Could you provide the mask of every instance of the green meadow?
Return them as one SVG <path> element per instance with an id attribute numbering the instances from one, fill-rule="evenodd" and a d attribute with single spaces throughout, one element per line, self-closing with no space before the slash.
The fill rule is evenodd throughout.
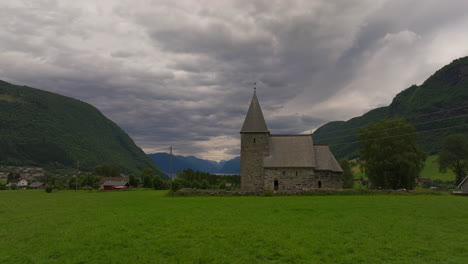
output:
<path id="1" fill-rule="evenodd" d="M 431 155 L 433 156 L 428 156 L 425 162 L 425 165 L 423 169 L 420 174 L 421 179 L 422 178 L 431 178 L 431 180 L 455 181 L 455 175 L 451 170 L 447 169 L 447 171 L 443 173 L 439 171 L 439 165 L 437 162 L 438 155 Z M 365 178 L 365 174 L 361 171 L 359 165 L 356 165 L 352 167 L 352 171 L 355 179 L 364 178 Z"/>
<path id="2" fill-rule="evenodd" d="M 468 198 L 448 195 L 373 195 L 361 196 L 219 197 L 167 197 L 165 191 L 142 190 L 99 192 L 77 191 L 60 191 L 46 194 L 43 190 L 32 191 L 0 191 L 0 263 L 230 263 L 465 263 L 468 258 L 466 225 L 468 217 Z"/>

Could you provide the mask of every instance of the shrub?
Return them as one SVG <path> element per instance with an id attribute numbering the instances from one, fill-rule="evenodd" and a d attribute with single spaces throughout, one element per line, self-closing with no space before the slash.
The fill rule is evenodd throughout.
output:
<path id="1" fill-rule="evenodd" d="M 14 183 L 10 185 L 10 189 L 12 190 L 16 190 L 18 188 L 16 184 L 15 185 Z"/>
<path id="2" fill-rule="evenodd" d="M 48 184 L 45 186 L 45 190 L 47 193 L 51 193 L 53 189 L 53 186 L 50 184 Z"/>

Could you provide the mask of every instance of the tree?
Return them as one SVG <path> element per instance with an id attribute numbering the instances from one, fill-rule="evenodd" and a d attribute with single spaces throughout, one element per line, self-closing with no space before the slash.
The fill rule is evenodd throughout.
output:
<path id="1" fill-rule="evenodd" d="M 158 190 L 162 190 L 166 189 L 166 185 L 164 181 L 157 175 L 154 175 L 153 180 L 153 185 L 154 189 Z"/>
<path id="2" fill-rule="evenodd" d="M 49 183 L 50 184 L 46 184 L 45 189 L 45 190 L 47 193 L 51 193 L 53 189 L 53 185 Z"/>
<path id="3" fill-rule="evenodd" d="M 19 179 L 20 177 L 21 176 L 17 173 L 12 173 L 10 172 L 7 176 L 7 182 L 8 182 L 13 179 Z"/>
<path id="4" fill-rule="evenodd" d="M 172 181 L 172 191 L 177 191 L 184 187 L 186 185 L 186 181 L 182 178 L 178 178 L 180 177 L 176 178 Z"/>
<path id="5" fill-rule="evenodd" d="M 440 151 L 438 160 L 439 164 L 439 170 L 444 173 L 448 169 L 452 170 L 456 176 L 456 185 L 458 185 L 468 173 L 468 139 L 465 135 L 461 134 L 456 134 L 448 136 L 444 139 L 441 152 Z"/>
<path id="6" fill-rule="evenodd" d="M 133 187 L 138 187 L 140 181 L 139 178 L 137 178 L 134 174 L 130 174 L 129 177 L 129 185 Z"/>
<path id="7" fill-rule="evenodd" d="M 68 182 L 68 185 L 69 189 L 74 190 L 78 187 L 82 188 L 81 187 L 81 183 L 80 183 L 78 178 L 76 177 L 71 177 Z"/>
<path id="8" fill-rule="evenodd" d="M 92 174 L 87 173 L 85 174 L 80 175 L 81 185 L 84 187 L 90 187 L 93 189 L 98 189 L 99 187 L 99 183 L 100 177 Z"/>
<path id="9" fill-rule="evenodd" d="M 211 187 L 209 183 L 206 179 L 203 179 L 201 182 L 201 189 L 210 189 Z"/>
<path id="10" fill-rule="evenodd" d="M 153 186 L 154 171 L 150 168 L 145 168 L 142 172 L 141 174 L 142 182 L 144 188 L 153 188 L 154 184 Z"/>
<path id="11" fill-rule="evenodd" d="M 411 189 L 415 187 L 415 182 L 424 166 L 426 156 L 419 148 L 416 142 L 416 136 L 414 127 L 401 119 L 391 119 L 377 122 L 360 129 L 359 134 L 361 157 L 362 161 L 361 168 L 369 179 L 371 188 L 398 189 L 402 188 Z"/>
<path id="12" fill-rule="evenodd" d="M 354 184 L 354 179 L 348 159 L 341 159 L 339 163 L 340 163 L 340 165 L 343 170 L 343 188 L 346 189 L 353 188 Z"/>

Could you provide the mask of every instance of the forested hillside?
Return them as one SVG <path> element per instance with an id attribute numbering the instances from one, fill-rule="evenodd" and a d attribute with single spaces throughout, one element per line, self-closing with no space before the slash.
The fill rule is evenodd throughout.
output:
<path id="1" fill-rule="evenodd" d="M 347 157 L 352 158 L 359 156 L 359 145 L 356 141 L 359 128 L 373 122 L 383 119 L 400 117 L 414 125 L 418 132 L 418 141 L 423 150 L 430 154 L 435 154 L 440 150 L 441 142 L 445 136 L 455 133 L 463 133 L 468 134 L 468 56 L 456 60 L 439 70 L 429 78 L 421 86 L 414 85 L 398 94 L 389 106 L 375 109 L 359 117 L 353 118 L 347 121 L 338 121 L 325 124 L 313 133 L 314 143 L 329 144 L 333 152 L 337 158 Z"/>
<path id="2" fill-rule="evenodd" d="M 11 165 L 31 165 L 56 168 L 67 167 L 74 167 L 78 160 L 81 170 L 90 170 L 100 163 L 112 163 L 121 166 L 123 172 L 135 172 L 144 168 L 153 168 L 158 174 L 163 175 L 157 167 L 121 128 L 102 114 L 94 107 L 84 102 L 56 94 L 29 87 L 13 85 L 0 80 L 0 164 Z"/>

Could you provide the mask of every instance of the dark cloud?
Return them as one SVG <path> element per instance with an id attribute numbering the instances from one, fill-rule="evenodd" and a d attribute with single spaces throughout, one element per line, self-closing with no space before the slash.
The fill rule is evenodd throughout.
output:
<path id="1" fill-rule="evenodd" d="M 0 4 L 0 79 L 52 91 L 90 102 L 118 124 L 147 152 L 166 151 L 171 144 L 178 153 L 216 159 L 226 159 L 239 154 L 239 132 L 252 95 L 253 82 L 257 82 L 257 92 L 268 125 L 272 133 L 308 133 L 327 121 L 350 118 L 374 107 L 387 104 L 396 93 L 412 84 L 421 82 L 437 69 L 455 58 L 467 55 L 468 1 L 408 1 L 404 0 L 332 1 L 281 0 L 199 1 L 90 1 L 69 2 L 44 0 L 26 1 L 6 0 Z"/>

